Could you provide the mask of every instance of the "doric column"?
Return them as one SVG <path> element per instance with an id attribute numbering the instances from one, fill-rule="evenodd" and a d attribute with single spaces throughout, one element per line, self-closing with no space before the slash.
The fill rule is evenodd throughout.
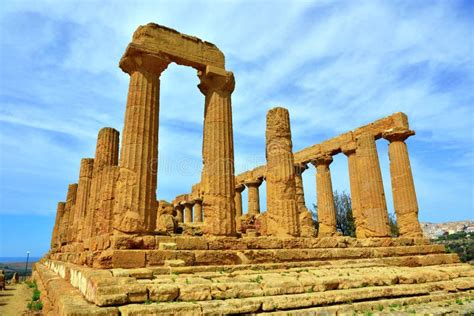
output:
<path id="1" fill-rule="evenodd" d="M 184 209 L 184 206 L 178 203 L 178 204 L 175 205 L 175 208 L 177 216 L 176 215 L 178 223 L 183 223 L 184 219 L 183 213 Z"/>
<path id="2" fill-rule="evenodd" d="M 203 222 L 202 205 L 202 200 L 200 199 L 195 199 L 194 202 L 193 212 L 194 214 L 194 222 Z"/>
<path id="3" fill-rule="evenodd" d="M 267 167 L 266 174 L 267 196 L 267 210 L 266 214 L 267 234 L 277 236 L 299 236 L 300 232 L 299 219 L 299 214 L 296 202 L 295 173 L 294 162 L 292 147 L 290 120 L 288 110 L 283 108 L 277 107 L 268 111 L 266 121 L 266 151 Z"/>
<path id="4" fill-rule="evenodd" d="M 242 193 L 245 189 L 245 185 L 241 184 L 239 184 L 235 189 L 235 196 L 234 200 L 236 213 L 236 219 L 242 216 L 243 212 L 242 203 Z"/>
<path id="5" fill-rule="evenodd" d="M 113 128 L 105 127 L 99 131 L 97 139 L 94 163 L 87 206 L 87 210 L 85 215 L 84 224 L 81 233 L 81 240 L 101 234 L 102 227 L 106 225 L 104 222 L 109 222 L 107 226 L 110 226 L 111 216 L 112 211 L 111 206 L 105 210 L 101 210 L 101 201 L 102 193 L 111 186 L 115 187 L 115 183 L 108 183 L 111 181 L 107 170 L 113 167 L 117 168 L 119 147 L 119 132 Z M 112 179 L 116 182 L 116 176 Z M 112 204 L 113 200 L 108 203 Z"/>
<path id="6" fill-rule="evenodd" d="M 303 172 L 309 167 L 303 163 L 301 164 L 295 164 L 295 177 L 296 201 L 299 214 L 300 234 L 301 237 L 315 237 L 315 228 L 314 226 L 311 212 L 306 208 L 305 202 L 304 189 L 302 176 Z"/>
<path id="7" fill-rule="evenodd" d="M 55 248 L 59 246 L 61 243 L 59 239 L 60 235 L 60 231 L 63 225 L 65 207 L 65 203 L 63 202 L 58 202 L 57 207 L 55 222 L 52 234 L 51 243 L 51 248 Z"/>
<path id="8" fill-rule="evenodd" d="M 185 202 L 184 205 L 184 222 L 187 223 L 192 223 L 193 221 L 193 204 L 190 202 Z"/>
<path id="9" fill-rule="evenodd" d="M 160 75 L 166 68 L 169 62 L 154 56 L 133 50 L 127 51 L 120 61 L 120 67 L 130 75 L 130 81 L 123 132 L 119 166 L 120 172 L 116 190 L 117 198 L 117 210 L 121 215 L 114 219 L 114 228 L 122 232 L 133 233 L 152 232 L 156 224 L 153 220 L 156 207 L 157 171 L 158 153 L 158 130 Z"/>
<path id="10" fill-rule="evenodd" d="M 317 200 L 317 210 L 319 227 L 318 236 L 331 236 L 336 234 L 336 212 L 333 193 L 331 176 L 329 166 L 333 160 L 330 155 L 321 155 L 312 162 L 316 169 L 316 178 Z"/>
<path id="11" fill-rule="evenodd" d="M 356 138 L 357 146 L 356 152 L 357 160 L 357 168 L 359 184 L 360 210 L 360 215 L 361 219 L 359 227 L 358 237 L 364 238 L 371 237 L 386 237 L 390 236 L 390 231 L 385 197 L 379 161 L 374 136 L 370 134 L 362 134 Z"/>
<path id="12" fill-rule="evenodd" d="M 259 186 L 263 183 L 261 179 L 255 179 L 257 180 L 253 180 L 245 182 L 245 185 L 248 189 L 248 209 L 247 214 L 250 215 L 256 215 L 260 214 L 259 190 Z"/>
<path id="13" fill-rule="evenodd" d="M 205 108 L 203 146 L 203 170 L 201 183 L 203 184 L 203 205 L 205 210 L 204 227 L 204 233 L 212 235 L 236 235 L 234 197 L 235 193 L 234 176 L 234 156 L 231 99 L 231 94 L 234 89 L 235 83 L 233 74 L 222 69 L 207 65 L 205 71 L 199 71 L 200 80 L 199 89 L 205 96 Z"/>
<path id="14" fill-rule="evenodd" d="M 357 170 L 357 166 L 356 145 L 355 141 L 350 143 L 344 144 L 341 149 L 343 153 L 347 156 L 348 162 L 348 167 L 350 184 L 351 200 L 352 212 L 355 224 L 357 237 L 363 237 L 363 232 L 361 214 L 360 204 L 359 183 L 359 174 Z"/>
<path id="15" fill-rule="evenodd" d="M 69 184 L 65 206 L 65 219 L 62 231 L 62 236 L 61 240 L 62 244 L 70 243 L 72 236 L 71 228 L 73 224 L 74 214 L 74 206 L 76 202 L 77 191 L 78 183 Z"/>
<path id="16" fill-rule="evenodd" d="M 79 177 L 78 183 L 77 194 L 76 202 L 74 210 L 74 226 L 72 230 L 73 234 L 72 241 L 82 241 L 82 230 L 85 224 L 85 218 L 87 210 L 93 172 L 94 162 L 94 158 L 83 158 L 81 161 Z"/>
<path id="17" fill-rule="evenodd" d="M 383 137 L 390 142 L 389 147 L 390 169 L 394 207 L 397 219 L 398 228 L 400 232 L 400 236 L 407 237 L 422 237 L 423 235 L 418 218 L 418 206 L 416 194 L 407 146 L 405 140 L 416 133 L 410 130 L 392 130 L 383 133 Z"/>

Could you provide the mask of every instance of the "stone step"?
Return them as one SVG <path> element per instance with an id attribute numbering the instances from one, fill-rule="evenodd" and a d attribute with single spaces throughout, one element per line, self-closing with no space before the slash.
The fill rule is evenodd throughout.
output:
<path id="1" fill-rule="evenodd" d="M 178 314 L 201 315 L 215 315 L 269 312 L 283 310 L 288 311 L 317 306 L 324 306 L 336 304 L 346 304 L 360 301 L 377 300 L 383 298 L 397 298 L 407 296 L 425 296 L 436 291 L 466 291 L 473 287 L 474 278 L 460 278 L 455 280 L 435 282 L 423 284 L 407 284 L 361 288 L 340 290 L 332 290 L 324 292 L 307 293 L 284 295 L 232 299 L 169 303 L 131 304 L 118 307 L 122 316 L 143 315 L 169 315 Z"/>

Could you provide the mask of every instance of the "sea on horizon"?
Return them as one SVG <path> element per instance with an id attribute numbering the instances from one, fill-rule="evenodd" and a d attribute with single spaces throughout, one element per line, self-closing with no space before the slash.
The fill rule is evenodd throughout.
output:
<path id="1" fill-rule="evenodd" d="M 26 256 L 22 257 L 0 257 L 0 263 L 26 263 Z M 39 261 L 40 258 L 41 260 L 41 257 L 29 257 L 28 262 L 30 263 Z"/>

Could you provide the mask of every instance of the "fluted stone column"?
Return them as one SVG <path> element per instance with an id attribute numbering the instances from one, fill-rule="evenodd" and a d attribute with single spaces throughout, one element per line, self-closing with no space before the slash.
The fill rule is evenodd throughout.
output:
<path id="1" fill-rule="evenodd" d="M 78 182 L 77 195 L 74 213 L 74 225 L 72 230 L 73 234 L 72 241 L 82 241 L 82 230 L 85 224 L 85 218 L 87 210 L 93 172 L 94 162 L 94 158 L 83 158 L 81 161 L 79 178 Z"/>
<path id="2" fill-rule="evenodd" d="M 231 97 L 235 84 L 233 73 L 215 67 L 207 66 L 205 71 L 200 71 L 199 76 L 201 80 L 199 87 L 200 91 L 205 95 L 205 108 L 203 146 L 203 170 L 201 182 L 204 190 L 203 205 L 205 211 L 204 226 L 204 233 L 212 235 L 236 235 L 234 197 L 235 193 L 234 174 L 234 153 L 232 120 Z"/>
<path id="3" fill-rule="evenodd" d="M 400 236 L 405 237 L 422 237 L 423 235 L 418 218 L 418 206 L 415 188 L 411 168 L 407 146 L 405 140 L 416 133 L 410 130 L 393 130 L 383 133 L 383 137 L 390 142 L 389 147 L 390 169 L 394 207 L 397 219 Z"/>
<path id="4" fill-rule="evenodd" d="M 350 183 L 351 201 L 352 211 L 356 229 L 356 236 L 359 238 L 364 238 L 363 231 L 360 205 L 359 182 L 359 174 L 357 170 L 357 166 L 356 143 L 352 142 L 346 144 L 342 146 L 342 152 L 347 156 L 348 162 L 349 179 Z"/>
<path id="5" fill-rule="evenodd" d="M 200 199 L 195 199 L 194 202 L 193 212 L 194 214 L 194 222 L 203 222 L 202 205 L 202 200 Z"/>
<path id="6" fill-rule="evenodd" d="M 259 187 L 262 183 L 262 179 L 258 179 L 254 180 L 245 182 L 245 185 L 248 189 L 248 209 L 247 214 L 250 215 L 256 215 L 260 214 L 260 204 L 259 191 Z"/>
<path id="7" fill-rule="evenodd" d="M 139 52 L 127 51 L 120 63 L 121 69 L 130 75 L 130 82 L 125 117 L 119 166 L 120 166 L 120 174 L 116 188 L 117 200 L 117 212 L 122 215 L 114 218 L 114 228 L 121 232 L 132 233 L 152 232 L 156 224 L 153 220 L 156 207 L 157 172 L 158 152 L 158 128 L 160 76 L 168 65 L 168 61 L 164 60 Z"/>
<path id="8" fill-rule="evenodd" d="M 61 228 L 62 228 L 64 218 L 65 204 L 64 202 L 58 202 L 57 207 L 55 222 L 52 234 L 51 243 L 51 248 L 55 248 L 59 246 L 61 243 L 59 237 Z"/>
<path id="9" fill-rule="evenodd" d="M 81 239 L 84 240 L 87 238 L 96 236 L 101 234 L 102 227 L 107 226 L 104 222 L 111 222 L 111 206 L 105 210 L 101 210 L 101 201 L 104 190 L 108 190 L 110 186 L 115 187 L 115 183 L 108 183 L 111 181 L 116 181 L 116 177 L 111 179 L 109 169 L 117 166 L 118 162 L 119 142 L 119 132 L 113 128 L 105 127 L 99 131 L 97 139 L 94 163 L 87 207 L 83 227 L 81 233 Z"/>
<path id="10" fill-rule="evenodd" d="M 292 147 L 290 121 L 288 110 L 283 108 L 277 107 L 268 111 L 266 121 L 266 149 L 267 169 L 266 174 L 267 196 L 267 210 L 266 214 L 267 234 L 277 236 L 299 236 L 300 232 L 299 221 L 299 214 L 296 201 L 295 174 L 294 161 Z"/>
<path id="11" fill-rule="evenodd" d="M 236 213 L 236 219 L 240 218 L 241 217 L 243 213 L 242 202 L 242 193 L 245 189 L 245 185 L 241 184 L 235 188 L 235 196 L 234 200 Z"/>
<path id="12" fill-rule="evenodd" d="M 364 134 L 356 137 L 357 147 L 356 151 L 357 159 L 357 167 L 359 186 L 361 224 L 360 225 L 360 238 L 375 237 L 386 237 L 390 236 L 390 229 L 388 219 L 388 215 L 379 161 L 374 136 L 369 134 Z"/>
<path id="13" fill-rule="evenodd" d="M 192 214 L 193 208 L 193 204 L 189 202 L 185 202 L 184 205 L 184 222 L 187 223 L 192 223 L 193 221 L 193 212 Z"/>
<path id="14" fill-rule="evenodd" d="M 332 236 L 336 234 L 336 212 L 333 193 L 331 176 L 329 166 L 333 160 L 330 155 L 323 155 L 312 161 L 316 168 L 316 178 L 317 200 L 317 208 L 319 227 L 318 236 Z"/>
<path id="15" fill-rule="evenodd" d="M 183 223 L 184 221 L 184 206 L 180 204 L 179 204 L 175 205 L 175 207 L 177 216 L 177 220 L 179 223 Z"/>
<path id="16" fill-rule="evenodd" d="M 299 214 L 300 234 L 301 237 L 314 237 L 316 232 L 314 226 L 311 212 L 307 208 L 305 204 L 304 188 L 303 183 L 302 175 L 304 171 L 308 168 L 306 164 L 295 164 L 295 183 L 296 201 Z"/>
<path id="17" fill-rule="evenodd" d="M 65 206 L 65 219 L 62 232 L 62 236 L 61 241 L 63 245 L 70 242 L 72 237 L 71 226 L 72 228 L 74 217 L 74 206 L 76 202 L 78 183 L 69 184 Z"/>

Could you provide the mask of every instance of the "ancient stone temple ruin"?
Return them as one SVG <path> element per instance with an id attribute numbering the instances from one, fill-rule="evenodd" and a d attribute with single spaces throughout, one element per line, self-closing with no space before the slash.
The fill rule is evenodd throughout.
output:
<path id="1" fill-rule="evenodd" d="M 121 138 L 117 130 L 107 127 L 99 130 L 94 157 L 81 159 L 77 183 L 70 184 L 64 201 L 58 203 L 50 251 L 35 267 L 34 277 L 42 291 L 46 311 L 53 315 L 100 315 L 247 314 L 267 312 L 303 314 L 307 313 L 370 310 L 384 306 L 421 303 L 468 295 L 474 288 L 474 268 L 460 263 L 457 254 L 445 253 L 443 245 L 432 245 L 423 237 L 418 219 L 418 206 L 406 139 L 414 134 L 404 113 L 396 113 L 294 153 L 288 109 L 277 107 L 269 110 L 266 119 L 266 164 L 240 174 L 234 175 L 234 153 L 231 97 L 235 83 L 234 74 L 225 67 L 224 55 L 215 45 L 156 24 L 148 24 L 137 29 L 120 62 L 119 67 L 131 77 Z M 158 140 L 160 92 L 160 76 L 172 62 L 196 69 L 200 82 L 198 88 L 205 97 L 202 152 L 203 166 L 200 181 L 171 201 L 157 200 Z M 337 230 L 331 173 L 332 158 L 340 153 L 347 157 L 356 238 L 342 236 Z M 376 141 L 387 141 L 393 200 L 400 236 L 391 235 Z M 305 204 L 302 174 L 307 168 L 316 168 L 318 226 L 314 225 L 311 213 Z M 261 210 L 259 186 L 266 180 L 267 210 Z M 242 193 L 248 189 L 247 211 L 243 210 Z"/>

